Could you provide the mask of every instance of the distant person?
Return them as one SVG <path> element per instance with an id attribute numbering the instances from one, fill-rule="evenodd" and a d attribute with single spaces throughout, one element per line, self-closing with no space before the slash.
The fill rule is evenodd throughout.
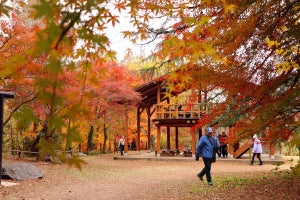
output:
<path id="1" fill-rule="evenodd" d="M 151 151 L 155 150 L 154 149 L 155 139 L 153 135 L 152 134 L 150 138 L 151 146 Z"/>
<path id="2" fill-rule="evenodd" d="M 253 145 L 252 154 L 253 152 L 252 159 L 250 165 L 253 165 L 255 156 L 257 156 L 257 159 L 258 157 L 260 163 L 259 164 L 259 165 L 263 165 L 261 160 L 262 146 L 261 142 L 256 134 L 253 137 L 254 140 Z"/>
<path id="3" fill-rule="evenodd" d="M 228 152 L 227 147 L 228 149 L 227 145 L 228 147 L 228 138 L 225 132 L 222 132 L 219 138 L 220 144 L 221 154 L 223 158 L 228 157 Z"/>
<path id="4" fill-rule="evenodd" d="M 219 140 L 220 136 L 218 133 L 218 129 L 215 130 L 215 135 L 214 136 L 216 140 L 219 147 L 216 152 L 218 156 L 219 159 L 221 156 L 220 140 L 220 138 Z"/>
<path id="5" fill-rule="evenodd" d="M 125 140 L 124 136 L 121 136 L 120 141 L 119 139 L 119 143 L 121 155 L 122 157 L 124 154 L 124 150 Z"/>
<path id="6" fill-rule="evenodd" d="M 214 148 L 219 148 L 218 144 L 214 137 L 212 137 L 212 132 L 213 132 L 211 127 L 207 127 L 206 130 L 206 134 L 201 137 L 197 145 L 196 154 L 196 161 L 198 161 L 201 153 L 204 164 L 205 165 L 201 172 L 197 174 L 197 175 L 202 182 L 203 180 L 203 176 L 206 175 L 207 182 L 209 186 L 213 186 L 213 184 L 211 176 L 211 165 L 212 163 L 215 158 Z"/>
<path id="7" fill-rule="evenodd" d="M 114 153 L 118 153 L 119 143 L 117 139 L 115 139 L 114 146 Z"/>
<path id="8" fill-rule="evenodd" d="M 135 151 L 136 149 L 136 143 L 134 139 L 131 143 L 131 150 Z"/>

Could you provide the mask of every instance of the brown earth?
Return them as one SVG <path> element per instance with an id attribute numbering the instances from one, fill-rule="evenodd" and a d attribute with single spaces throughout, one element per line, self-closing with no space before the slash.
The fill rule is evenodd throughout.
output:
<path id="1" fill-rule="evenodd" d="M 276 166 L 269 164 L 251 166 L 245 163 L 215 162 L 212 167 L 212 174 L 214 186 L 208 186 L 206 182 L 202 182 L 197 178 L 197 174 L 203 166 L 203 162 L 189 161 L 185 162 L 173 161 L 151 161 L 113 160 L 113 155 L 96 155 L 82 158 L 88 163 L 83 166 L 82 172 L 75 168 L 70 168 L 65 164 L 53 164 L 42 162 L 34 162 L 26 161 L 36 166 L 43 172 L 44 176 L 42 179 L 35 180 L 15 181 L 2 179 L 2 182 L 8 182 L 17 183 L 17 185 L 8 187 L 0 186 L 0 199 L 7 200 L 79 200 L 84 199 L 103 200 L 126 199 L 163 200 L 168 199 L 172 200 L 179 199 L 259 199 L 267 200 L 270 199 L 275 199 L 279 200 L 284 199 L 300 199 L 299 179 L 286 172 L 277 172 L 291 168 L 291 163 L 287 162 L 276 170 Z M 7 159 L 3 158 L 3 163 L 11 161 L 16 162 L 23 162 L 25 161 Z"/>

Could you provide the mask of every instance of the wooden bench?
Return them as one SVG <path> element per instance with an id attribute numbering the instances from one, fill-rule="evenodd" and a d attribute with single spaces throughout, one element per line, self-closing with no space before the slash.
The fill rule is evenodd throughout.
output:
<path id="1" fill-rule="evenodd" d="M 190 149 L 186 149 L 184 150 L 183 151 L 183 156 L 186 157 L 192 157 L 192 151 Z"/>
<path id="2" fill-rule="evenodd" d="M 162 156 L 175 156 L 180 154 L 180 150 L 178 149 L 175 149 L 171 150 L 162 150 L 160 154 Z"/>

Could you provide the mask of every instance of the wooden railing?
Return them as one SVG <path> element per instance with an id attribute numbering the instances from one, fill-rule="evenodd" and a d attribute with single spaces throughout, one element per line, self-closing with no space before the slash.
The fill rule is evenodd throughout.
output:
<path id="1" fill-rule="evenodd" d="M 205 113 L 205 106 L 206 105 L 198 103 L 200 104 L 156 104 L 156 119 L 199 119 L 201 115 L 204 115 Z"/>

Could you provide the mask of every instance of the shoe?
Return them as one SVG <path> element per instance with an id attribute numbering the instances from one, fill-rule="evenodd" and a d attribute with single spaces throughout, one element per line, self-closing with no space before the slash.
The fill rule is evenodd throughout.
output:
<path id="1" fill-rule="evenodd" d="M 263 165 L 261 162 L 259 165 Z"/>
<path id="2" fill-rule="evenodd" d="M 197 174 L 198 178 L 202 181 L 203 181 L 203 177 L 199 174 L 201 173 Z"/>
<path id="3" fill-rule="evenodd" d="M 212 182 L 208 182 L 209 187 L 210 186 L 213 186 L 213 183 Z"/>
<path id="4" fill-rule="evenodd" d="M 250 163 L 250 165 L 253 165 L 253 163 Z"/>

